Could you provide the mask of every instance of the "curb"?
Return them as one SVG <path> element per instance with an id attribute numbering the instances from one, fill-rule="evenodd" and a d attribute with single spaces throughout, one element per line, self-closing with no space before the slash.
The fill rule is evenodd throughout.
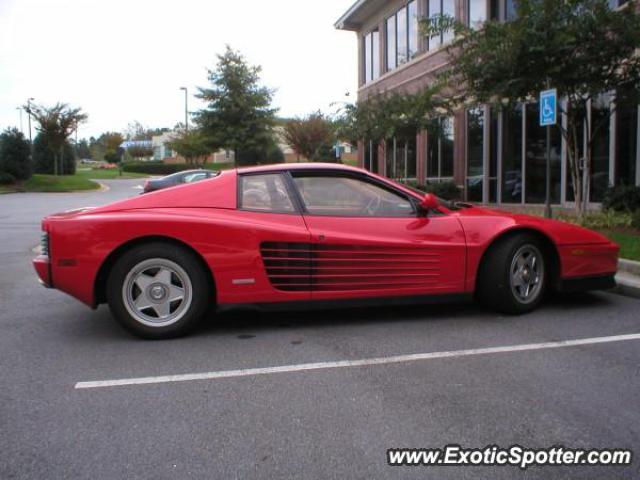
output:
<path id="1" fill-rule="evenodd" d="M 618 271 L 640 276 L 640 262 L 621 258 L 619 260 Z"/>
<path id="2" fill-rule="evenodd" d="M 621 272 L 616 275 L 616 280 L 617 286 L 611 292 L 621 295 L 640 299 L 640 277 L 625 272 Z"/>
<path id="3" fill-rule="evenodd" d="M 619 259 L 619 265 L 618 272 L 616 276 L 616 280 L 617 286 L 612 291 L 613 293 L 634 298 L 640 298 L 640 262 L 624 259 Z"/>

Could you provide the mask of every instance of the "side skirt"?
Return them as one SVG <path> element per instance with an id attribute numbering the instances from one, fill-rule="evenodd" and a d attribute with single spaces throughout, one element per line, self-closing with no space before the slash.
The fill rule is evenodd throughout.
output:
<path id="1" fill-rule="evenodd" d="M 226 304 L 218 305 L 217 312 L 223 312 L 238 309 L 252 309 L 269 312 L 278 311 L 299 311 L 322 310 L 349 308 L 395 306 L 422 305 L 449 303 L 460 303 L 467 302 L 473 299 L 473 294 L 466 293 L 456 294 L 419 296 L 370 298 L 366 298 L 331 300 L 320 300 L 298 301 L 271 303 L 241 304 Z"/>

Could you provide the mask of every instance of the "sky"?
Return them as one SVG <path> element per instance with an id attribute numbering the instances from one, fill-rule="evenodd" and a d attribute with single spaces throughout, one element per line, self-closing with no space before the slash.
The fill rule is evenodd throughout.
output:
<path id="1" fill-rule="evenodd" d="M 172 127 L 184 119 L 184 93 L 179 87 L 186 86 L 189 92 L 189 110 L 194 111 L 202 106 L 193 96 L 197 86 L 207 86 L 207 69 L 215 67 L 217 54 L 224 53 L 226 43 L 243 53 L 250 64 L 262 65 L 262 84 L 277 90 L 273 100 L 281 116 L 301 116 L 320 109 L 328 113 L 338 109 L 330 103 L 354 99 L 357 86 L 357 41 L 354 33 L 335 30 L 333 24 L 352 4 L 354 0 L 225 0 L 0 0 L 0 130 L 10 127 L 20 127 L 20 112 L 16 109 L 32 96 L 36 103 L 49 106 L 59 101 L 81 108 L 90 116 L 88 122 L 80 126 L 78 138 L 87 138 L 108 131 L 122 131 L 135 120 L 147 127 Z M 23 131 L 28 137 L 27 118 L 23 113 Z"/>

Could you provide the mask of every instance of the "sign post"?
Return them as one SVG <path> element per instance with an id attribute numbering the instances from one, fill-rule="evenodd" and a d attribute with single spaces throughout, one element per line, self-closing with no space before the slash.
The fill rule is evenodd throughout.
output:
<path id="1" fill-rule="evenodd" d="M 551 135 L 551 126 L 557 123 L 557 89 L 551 89 L 540 92 L 539 109 L 539 125 L 546 127 L 546 182 L 545 205 L 545 217 L 550 219 L 552 215 L 551 208 L 551 161 L 550 157 L 551 153 L 550 149 Z"/>

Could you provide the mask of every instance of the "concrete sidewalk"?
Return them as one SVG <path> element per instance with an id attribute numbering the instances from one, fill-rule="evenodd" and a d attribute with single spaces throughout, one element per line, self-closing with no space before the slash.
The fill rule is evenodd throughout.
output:
<path id="1" fill-rule="evenodd" d="M 620 259 L 618 273 L 616 276 L 616 281 L 618 285 L 613 291 L 620 294 L 637 298 L 640 298 L 640 262 L 624 259 Z"/>

